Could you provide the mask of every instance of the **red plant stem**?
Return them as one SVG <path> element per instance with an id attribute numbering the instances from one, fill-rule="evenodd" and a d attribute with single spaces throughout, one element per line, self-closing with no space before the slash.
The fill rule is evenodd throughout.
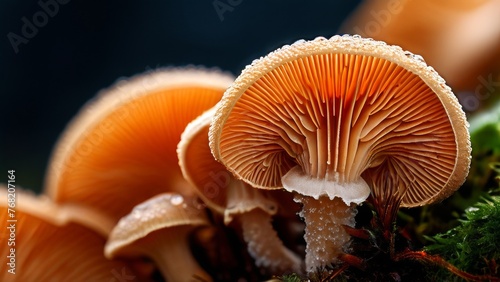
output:
<path id="1" fill-rule="evenodd" d="M 362 259 L 353 255 L 348 254 L 344 253 L 344 254 L 339 255 L 339 259 L 351 266 L 353 266 L 361 270 L 365 270 L 367 266 L 366 265 L 365 261 Z"/>
<path id="2" fill-rule="evenodd" d="M 406 259 L 410 259 L 423 261 L 442 267 L 446 269 L 452 273 L 464 279 L 471 281 L 500 281 L 500 277 L 496 277 L 488 275 L 474 275 L 461 270 L 456 267 L 439 256 L 435 255 L 431 255 L 423 251 L 414 251 L 406 250 L 401 253 L 394 256 L 394 260 L 398 261 Z"/>
<path id="3" fill-rule="evenodd" d="M 330 281 L 334 278 L 341 274 L 347 269 L 348 269 L 350 265 L 347 263 L 343 263 L 342 266 L 334 271 L 324 279 L 321 280 L 321 282 Z"/>
<path id="4" fill-rule="evenodd" d="M 359 238 L 360 239 L 369 240 L 370 238 L 370 234 L 367 230 L 363 229 L 359 229 L 346 225 L 342 225 L 344 229 L 347 233 L 353 237 Z"/>

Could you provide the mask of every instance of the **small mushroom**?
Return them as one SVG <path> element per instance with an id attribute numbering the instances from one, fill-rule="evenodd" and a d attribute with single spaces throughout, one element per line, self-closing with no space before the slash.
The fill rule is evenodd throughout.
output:
<path id="1" fill-rule="evenodd" d="M 68 126 L 54 149 L 45 184 L 45 193 L 57 203 L 79 203 L 92 207 L 108 216 L 116 222 L 123 216 L 129 213 L 132 207 L 159 193 L 176 191 L 185 194 L 192 193 L 178 166 L 176 148 L 182 132 L 187 124 L 219 101 L 224 91 L 233 80 L 232 76 L 213 70 L 194 68 L 173 68 L 155 71 L 117 82 L 112 87 L 101 92 L 97 98 L 83 108 L 77 116 Z"/>
<path id="2" fill-rule="evenodd" d="M 338 255 L 348 250 L 350 238 L 341 225 L 355 226 L 356 204 L 361 204 L 370 194 L 371 190 L 378 191 L 373 195 L 383 195 L 387 185 L 397 184 L 403 195 L 402 205 L 408 207 L 419 206 L 442 200 L 454 192 L 464 181 L 470 165 L 470 144 L 465 115 L 456 98 L 440 76 L 419 57 L 394 46 L 358 36 L 345 35 L 298 42 L 275 51 L 248 66 L 225 93 L 217 108 L 209 132 L 210 147 L 215 158 L 237 177 L 254 187 L 265 189 L 285 189 L 296 194 L 295 200 L 303 204 L 302 216 L 306 225 L 306 270 L 310 272 L 336 261 Z M 391 177 L 391 181 L 385 181 L 388 173 Z"/>
<path id="3" fill-rule="evenodd" d="M 498 71 L 498 64 L 500 60 L 500 0 L 494 0 L 408 0 L 404 1 L 394 0 L 387 1 L 365 0 L 346 21 L 340 31 L 347 33 L 355 33 L 400 46 L 406 50 L 422 55 L 446 80 L 455 92 L 467 90 L 474 91 L 483 88 L 482 84 L 493 71 Z"/>
<path id="4" fill-rule="evenodd" d="M 82 207 L 62 205 L 56 205 L 45 196 L 37 196 L 18 187 L 8 190 L 6 184 L 0 184 L 0 197 L 5 200 L 0 201 L 0 219 L 5 225 L 0 232 L 0 237 L 3 238 L 0 253 L 3 263 L 0 281 L 113 281 L 120 278 L 137 279 L 144 281 L 148 281 L 137 272 L 135 266 L 129 263 L 109 260 L 104 257 L 103 250 L 105 243 L 105 236 L 112 227 L 112 223 L 100 215 Z"/>
<path id="5" fill-rule="evenodd" d="M 195 205 L 195 199 L 186 197 L 175 193 L 165 193 L 156 196 L 134 207 L 131 213 L 121 219 L 110 235 L 105 248 L 105 255 L 109 258 L 123 257 L 130 258 L 145 256 L 151 258 L 156 264 L 167 281 L 212 281 L 211 277 L 202 269 L 192 255 L 189 244 L 188 235 L 198 227 L 210 225 L 205 210 Z"/>
<path id="6" fill-rule="evenodd" d="M 214 107 L 196 119 L 187 126 L 181 137 L 181 141 L 178 146 L 179 164 L 186 180 L 194 186 L 200 198 L 213 210 L 224 215 L 224 220 L 226 225 L 230 224 L 236 217 L 241 224 L 244 239 L 247 245 L 250 254 L 258 267 L 263 267 L 274 274 L 283 273 L 287 271 L 301 272 L 301 259 L 294 253 L 285 247 L 271 223 L 272 216 L 276 214 L 278 205 L 275 199 L 262 190 L 254 189 L 244 182 L 235 179 L 225 167 L 213 158 L 208 143 L 208 131 L 215 109 Z"/>

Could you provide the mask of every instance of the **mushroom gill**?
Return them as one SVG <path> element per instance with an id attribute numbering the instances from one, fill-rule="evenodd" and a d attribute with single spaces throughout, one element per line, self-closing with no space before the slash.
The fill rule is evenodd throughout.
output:
<path id="1" fill-rule="evenodd" d="M 112 227 L 112 223 L 104 217 L 85 208 L 71 205 L 57 205 L 44 196 L 37 196 L 21 189 L 20 187 L 16 187 L 15 196 L 15 206 L 8 205 L 6 200 L 0 203 L 0 220 L 8 224 L 11 229 L 3 228 L 0 233 L 1 238 L 12 238 L 8 244 L 6 239 L 0 248 L 0 255 L 8 260 L 1 268 L 0 281 L 113 281 L 119 279 L 138 279 L 142 281 L 150 281 L 137 270 L 139 270 L 132 261 L 127 262 L 105 259 L 103 251 L 106 240 L 105 237 Z M 0 196 L 4 199 L 8 198 L 7 186 L 0 184 Z M 13 269 L 9 273 L 8 269 Z"/>
<path id="2" fill-rule="evenodd" d="M 198 195 L 213 211 L 224 215 L 224 222 L 227 226 L 234 221 L 239 222 L 248 251 L 255 261 L 256 265 L 273 274 L 280 274 L 290 271 L 300 273 L 302 261 L 299 256 L 284 246 L 272 224 L 273 217 L 278 211 L 278 202 L 287 209 L 295 203 L 287 202 L 288 198 L 280 199 L 274 193 L 262 190 L 254 189 L 242 181 L 235 179 L 225 167 L 214 159 L 211 153 L 208 142 L 208 129 L 216 108 L 212 108 L 190 123 L 182 134 L 178 148 L 179 164 L 186 180 L 195 188 Z"/>
<path id="3" fill-rule="evenodd" d="M 321 226 L 311 222 L 312 217 L 305 217 L 306 233 L 322 228 L 325 237 L 311 241 L 308 233 L 306 264 L 308 271 L 331 262 L 339 252 L 348 245 L 348 239 L 338 225 L 354 225 L 355 205 L 364 201 L 372 190 L 387 188 L 374 184 L 383 183 L 383 173 L 369 173 L 373 170 L 381 170 L 395 175 L 394 183 L 402 183 L 401 188 L 406 192 L 401 204 L 408 207 L 422 205 L 441 200 L 453 193 L 464 181 L 470 162 L 470 145 L 465 117 L 456 98 L 440 76 L 418 56 L 382 42 L 348 35 L 297 42 L 275 51 L 248 66 L 226 92 L 218 107 L 210 129 L 210 144 L 213 155 L 238 177 L 255 187 L 266 189 L 284 189 L 298 193 L 295 201 L 302 202 L 304 211 L 311 209 L 323 212 Z M 324 243 L 332 231 L 337 229 L 338 247 L 324 251 Z M 330 208 L 316 209 L 317 200 Z M 366 181 L 363 177 L 381 178 Z"/>
<path id="4" fill-rule="evenodd" d="M 219 71 L 200 68 L 169 68 L 143 74 L 116 83 L 111 87 L 99 93 L 98 97 L 85 106 L 67 127 L 54 149 L 47 174 L 44 193 L 58 203 L 77 203 L 89 206 L 107 215 L 116 222 L 136 205 L 159 193 L 173 191 L 185 194 L 193 193 L 184 179 L 178 166 L 176 148 L 183 130 L 190 121 L 217 103 L 225 90 L 234 79 L 230 76 Z"/>

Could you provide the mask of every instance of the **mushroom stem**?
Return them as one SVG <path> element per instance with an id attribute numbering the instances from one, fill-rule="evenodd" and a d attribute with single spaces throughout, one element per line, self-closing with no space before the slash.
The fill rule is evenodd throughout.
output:
<path id="1" fill-rule="evenodd" d="M 306 269 L 308 273 L 315 271 L 318 268 L 329 265 L 337 261 L 338 256 L 346 251 L 349 246 L 350 241 L 350 237 L 343 227 L 343 224 L 354 228 L 355 222 L 355 216 L 357 212 L 354 204 L 348 205 L 341 199 L 337 197 L 332 199 L 322 196 L 317 199 L 311 197 L 300 195 L 296 195 L 294 200 L 302 204 L 303 208 L 299 214 L 304 220 L 306 225 L 304 238 L 306 242 L 306 254 L 305 261 Z"/>
<path id="2" fill-rule="evenodd" d="M 300 257 L 284 246 L 283 242 L 281 241 L 271 223 L 271 216 L 262 210 L 257 208 L 249 212 L 243 213 L 239 217 L 242 227 L 243 235 L 244 239 L 247 244 L 249 253 L 255 260 L 255 264 L 259 267 L 263 267 L 269 270 L 274 274 L 283 274 L 284 272 L 291 271 L 298 273 L 302 272 Z"/>
<path id="3" fill-rule="evenodd" d="M 156 233 L 157 237 L 147 246 L 140 246 L 156 264 L 166 281 L 188 281 L 192 282 L 197 281 L 213 281 L 209 274 L 204 271 L 192 255 L 188 240 L 188 235 L 186 231 L 191 231 L 190 227 L 185 228 L 181 227 L 173 232 Z"/>
<path id="4" fill-rule="evenodd" d="M 228 207 L 225 211 L 225 223 L 229 224 L 236 216 L 240 221 L 244 239 L 248 249 L 249 254 L 253 257 L 257 266 L 265 268 L 273 274 L 281 274 L 287 271 L 301 272 L 301 266 L 302 260 L 292 251 L 285 247 L 271 223 L 272 217 L 277 211 L 277 203 L 270 198 L 268 198 L 263 190 L 256 189 L 238 180 L 232 178 L 227 191 L 228 203 Z"/>

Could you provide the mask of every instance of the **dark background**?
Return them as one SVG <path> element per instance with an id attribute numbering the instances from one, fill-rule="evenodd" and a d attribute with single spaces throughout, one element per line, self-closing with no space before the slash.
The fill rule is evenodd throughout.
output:
<path id="1" fill-rule="evenodd" d="M 343 21 L 360 1 L 299 1 L 283 0 L 261 1 L 241 0 L 199 1 L 190 0 L 166 1 L 106 1 L 58 0 L 67 4 L 61 4 L 53 0 L 40 0 L 44 3 L 57 3 L 58 11 L 47 16 L 45 24 L 41 11 L 45 11 L 37 1 L 21 1 L 7 0 L 0 3 L 0 108 L 0 183 L 7 181 L 7 170 L 16 169 L 17 185 L 39 191 L 42 187 L 46 166 L 53 146 L 66 125 L 84 103 L 90 99 L 101 89 L 109 86 L 120 77 L 129 76 L 159 67 L 193 64 L 219 68 L 238 75 L 243 68 L 253 60 L 285 44 L 289 44 L 298 39 L 312 39 L 317 36 L 329 37 L 335 34 Z M 28 42 L 19 44 L 17 55 L 9 39 L 9 32 L 23 37 L 24 16 L 30 23 L 34 23 L 34 15 L 40 26 Z M 214 7 L 214 3 L 218 5 L 219 11 Z"/>

